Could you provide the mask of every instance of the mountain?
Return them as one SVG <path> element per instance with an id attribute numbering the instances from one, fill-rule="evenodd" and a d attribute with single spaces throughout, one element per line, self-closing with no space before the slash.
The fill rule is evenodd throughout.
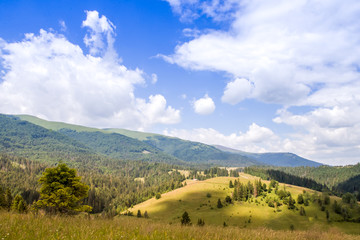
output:
<path id="1" fill-rule="evenodd" d="M 263 163 L 265 165 L 279 166 L 288 167 L 296 167 L 300 166 L 317 167 L 323 165 L 320 163 L 303 158 L 295 154 L 291 153 L 286 153 L 282 152 L 276 153 L 251 153 L 238 150 L 218 145 L 215 145 L 216 148 L 223 151 L 236 154 L 243 156 L 245 156 L 256 160 Z"/>
<path id="2" fill-rule="evenodd" d="M 164 135 L 112 128 L 100 129 L 81 126 L 59 122 L 53 122 L 27 115 L 18 115 L 20 119 L 60 133 L 80 143 L 96 152 L 115 158 L 135 159 L 140 160 L 161 161 L 171 163 L 180 163 L 210 165 L 215 165 L 231 167 L 243 167 L 255 165 L 293 166 L 319 166 L 322 164 L 308 160 L 291 153 L 250 153 L 228 148 L 221 146 L 213 146 L 197 142 L 188 141 L 173 137 L 164 136 Z"/>
<path id="3" fill-rule="evenodd" d="M 164 162 L 180 164 L 184 163 L 202 165 L 214 165 L 238 167 L 242 167 L 263 164 L 255 159 L 230 153 L 224 152 L 212 146 L 196 142 L 187 141 L 177 138 L 169 137 L 157 134 L 140 132 L 121 129 L 99 129 L 57 122 L 48 121 L 27 115 L 18 115 L 20 119 L 31 122 L 38 125 L 61 133 L 79 142 L 100 153 L 113 157 L 117 157 L 130 159 L 130 158 L 142 160 L 163 160 Z"/>
<path id="4" fill-rule="evenodd" d="M 85 157 L 90 158 L 97 157 L 108 157 L 127 160 L 140 160 L 156 162 L 165 162 L 175 164 L 185 164 L 184 162 L 153 147 L 139 140 L 115 133 L 108 133 L 99 129 L 85 127 L 55 122 L 49 122 L 41 119 L 28 116 L 23 118 L 20 116 L 0 115 L 0 123 L 2 127 L 0 130 L 0 151 L 9 153 L 34 159 L 58 161 L 65 157 L 70 158 Z M 34 121 L 27 121 L 24 119 L 30 119 Z"/>

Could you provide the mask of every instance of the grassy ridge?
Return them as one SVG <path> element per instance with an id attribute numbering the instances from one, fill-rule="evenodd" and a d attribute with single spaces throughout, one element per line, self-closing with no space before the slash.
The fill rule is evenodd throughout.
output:
<path id="1" fill-rule="evenodd" d="M 168 223 L 178 223 L 183 212 L 187 210 L 193 223 L 197 222 L 198 218 L 204 219 L 206 225 L 220 226 L 225 222 L 230 226 L 245 228 L 256 228 L 265 227 L 277 230 L 286 230 L 290 229 L 290 224 L 294 226 L 296 230 L 316 230 L 327 231 L 332 228 L 336 228 L 340 231 L 348 233 L 360 234 L 359 223 L 338 222 L 343 218 L 334 212 L 331 205 L 327 205 L 326 208 L 330 213 L 331 222 L 327 223 L 325 211 L 321 211 L 317 203 L 312 203 L 305 208 L 306 216 L 301 216 L 297 210 L 289 210 L 286 205 L 279 207 L 280 212 L 275 211 L 275 209 L 268 206 L 264 199 L 258 198 L 259 204 L 252 202 L 236 202 L 220 209 L 216 207 L 219 197 L 223 203 L 226 196 L 231 196 L 232 191 L 229 187 L 229 180 L 233 181 L 237 178 L 224 177 L 220 177 L 201 181 L 188 181 L 188 185 L 184 187 L 162 195 L 160 199 L 151 199 L 135 206 L 129 210 L 136 214 L 139 209 L 142 213 L 146 210 L 152 219 Z M 310 193 L 314 193 L 315 191 L 296 186 L 286 185 L 286 190 L 291 192 L 294 199 L 305 190 Z M 253 181 L 258 178 L 245 174 L 241 174 L 239 180 L 245 184 L 249 181 Z M 340 201 L 342 200 L 336 197 L 332 197 L 331 204 L 335 200 Z M 275 196 L 274 190 L 270 195 L 268 196 Z M 357 209 L 355 215 L 359 215 L 359 209 Z M 207 193 L 211 194 L 210 198 L 206 197 Z M 278 189 L 283 189 L 283 183 Z M 263 181 L 268 185 L 269 181 Z"/>
<path id="2" fill-rule="evenodd" d="M 247 229 L 235 227 L 227 227 L 209 226 L 199 227 L 195 226 L 187 227 L 182 227 L 178 224 L 172 224 L 172 225 L 155 222 L 150 219 L 139 219 L 135 217 L 119 217 L 112 219 L 93 218 L 79 217 L 58 217 L 36 216 L 29 214 L 23 215 L 5 212 L 0 212 L 0 239 L 15 239 L 17 240 L 28 239 L 104 239 L 193 239 L 206 240 L 211 239 L 215 240 L 226 239 L 263 239 L 267 240 L 298 239 L 342 239 L 340 240 L 360 239 L 360 236 L 348 235 L 331 228 L 327 232 L 323 232 L 314 230 L 310 231 L 277 231 L 264 228 Z"/>

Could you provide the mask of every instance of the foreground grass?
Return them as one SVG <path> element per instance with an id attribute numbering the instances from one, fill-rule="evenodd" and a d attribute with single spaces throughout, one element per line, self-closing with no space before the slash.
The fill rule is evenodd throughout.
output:
<path id="1" fill-rule="evenodd" d="M 82 217 L 38 216 L 30 214 L 19 214 L 4 212 L 0 212 L 0 239 L 15 239 L 19 240 L 24 239 L 201 239 L 215 239 L 313 239 L 339 239 L 343 240 L 352 239 L 360 239 L 360 236 L 352 235 L 347 235 L 331 228 L 328 232 L 306 231 L 277 231 L 264 228 L 250 229 L 235 227 L 206 226 L 202 227 L 195 226 L 183 227 L 177 223 L 172 225 L 154 222 L 150 219 L 141 219 L 134 217 L 117 217 L 113 219 L 90 218 Z"/>

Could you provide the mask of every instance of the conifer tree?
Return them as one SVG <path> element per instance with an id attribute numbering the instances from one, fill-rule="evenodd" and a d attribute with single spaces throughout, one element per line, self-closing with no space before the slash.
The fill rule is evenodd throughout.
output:
<path id="1" fill-rule="evenodd" d="M 220 199 L 218 199 L 217 206 L 217 208 L 222 208 L 223 206 Z"/>
<path id="2" fill-rule="evenodd" d="M 11 192 L 9 188 L 7 188 L 5 192 L 5 208 L 8 210 L 10 210 L 13 199 Z"/>
<path id="3" fill-rule="evenodd" d="M 137 215 L 138 218 L 141 218 L 142 217 L 141 212 L 142 211 L 138 210 Z"/>
<path id="4" fill-rule="evenodd" d="M 191 220 L 187 212 L 185 211 L 182 216 L 181 220 L 181 224 L 184 225 L 191 225 Z"/>
<path id="5" fill-rule="evenodd" d="M 146 210 L 144 213 L 144 218 L 149 218 L 148 213 Z"/>

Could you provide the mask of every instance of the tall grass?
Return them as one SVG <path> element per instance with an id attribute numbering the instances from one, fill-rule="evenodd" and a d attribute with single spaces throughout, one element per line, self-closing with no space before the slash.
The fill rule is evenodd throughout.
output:
<path id="1" fill-rule="evenodd" d="M 360 236 L 352 235 L 347 235 L 331 228 L 328 232 L 306 231 L 279 231 L 263 228 L 251 229 L 232 227 L 208 226 L 200 227 L 196 226 L 184 227 L 179 224 L 172 224 L 172 225 L 154 222 L 150 219 L 141 219 L 134 217 L 116 217 L 112 219 L 79 217 L 44 216 L 28 214 L 18 214 L 6 212 L 0 212 L 0 239 L 14 239 L 18 240 L 25 239 L 123 239 L 198 239 L 202 240 L 217 239 L 292 239 L 339 239 L 343 240 L 352 239 L 360 239 Z"/>

